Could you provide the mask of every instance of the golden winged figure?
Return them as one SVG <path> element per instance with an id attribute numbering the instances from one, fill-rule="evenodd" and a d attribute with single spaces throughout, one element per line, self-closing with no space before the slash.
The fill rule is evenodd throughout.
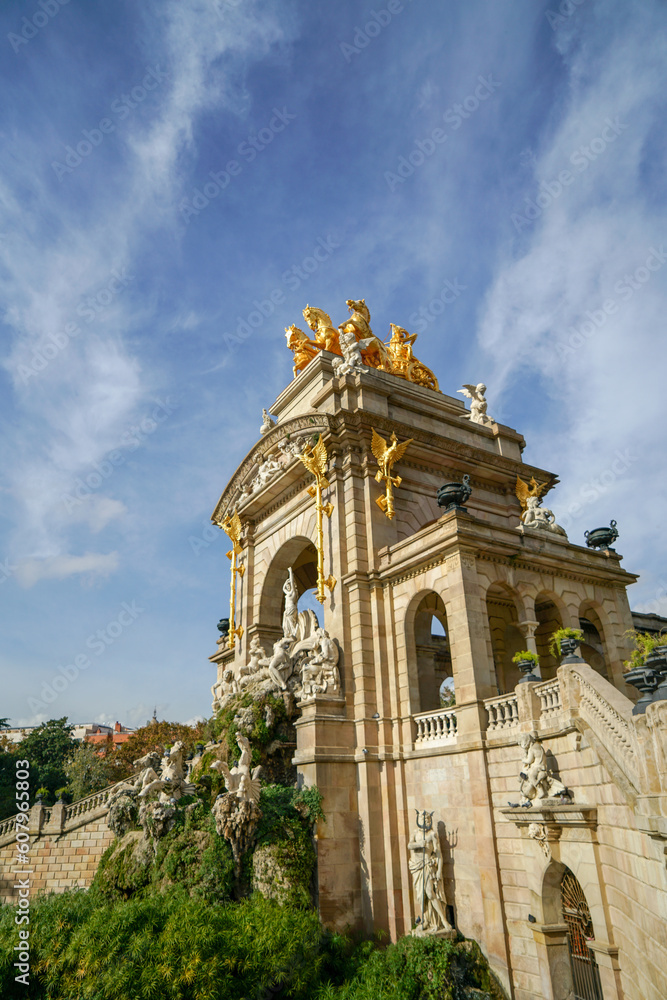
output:
<path id="1" fill-rule="evenodd" d="M 549 487 L 550 483 L 539 484 L 532 476 L 529 483 L 525 482 L 517 474 L 517 480 L 515 490 L 516 495 L 524 512 L 527 508 L 527 502 L 530 497 L 540 498 L 545 493 Z"/>
<path id="2" fill-rule="evenodd" d="M 326 473 L 328 464 L 328 457 L 325 445 L 321 435 L 320 435 L 315 446 L 307 445 L 298 457 L 311 474 L 315 477 L 317 484 L 320 489 L 324 489 L 328 487 L 329 483 L 326 477 Z"/>
<path id="3" fill-rule="evenodd" d="M 373 428 L 371 448 L 374 456 L 377 460 L 380 471 L 383 477 L 390 475 L 392 465 L 402 458 L 408 446 L 415 439 L 409 439 L 399 444 L 395 432 L 392 432 L 389 446 L 383 437 Z"/>
<path id="4" fill-rule="evenodd" d="M 389 446 L 385 439 L 372 427 L 372 438 L 371 447 L 373 454 L 377 461 L 379 468 L 375 478 L 378 483 L 384 480 L 386 485 L 386 494 L 376 499 L 376 503 L 389 519 L 393 519 L 394 514 L 393 489 L 399 487 L 402 481 L 401 477 L 392 475 L 392 466 L 402 458 L 408 446 L 414 439 L 409 439 L 399 444 L 395 432 L 392 432 Z"/>
<path id="5" fill-rule="evenodd" d="M 242 550 L 240 542 L 242 531 L 242 523 L 237 510 L 234 514 L 225 518 L 220 525 L 232 542 L 233 546 L 233 551 L 238 555 Z"/>

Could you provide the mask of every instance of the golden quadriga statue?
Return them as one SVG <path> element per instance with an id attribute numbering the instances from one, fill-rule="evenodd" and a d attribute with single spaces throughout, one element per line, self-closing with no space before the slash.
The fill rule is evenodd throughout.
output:
<path id="1" fill-rule="evenodd" d="M 370 325 L 370 313 L 364 299 L 346 301 L 350 315 L 336 330 L 329 315 L 322 310 L 307 305 L 302 313 L 312 333 L 312 337 L 293 324 L 285 330 L 287 345 L 294 355 L 293 371 L 295 378 L 321 350 L 326 350 L 344 360 L 335 362 L 337 372 L 343 374 L 375 368 L 436 391 L 440 391 L 437 379 L 431 370 L 414 356 L 413 349 L 418 334 L 411 334 L 401 327 L 390 323 L 391 336 L 384 342 L 374 335 Z"/>

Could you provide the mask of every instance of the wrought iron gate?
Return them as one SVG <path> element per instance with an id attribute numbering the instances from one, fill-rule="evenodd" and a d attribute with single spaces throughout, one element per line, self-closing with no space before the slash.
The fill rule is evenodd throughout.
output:
<path id="1" fill-rule="evenodd" d="M 604 1000 L 601 987 L 598 967 L 593 953 L 588 946 L 588 941 L 594 939 L 593 927 L 587 902 L 581 886 L 572 872 L 567 868 L 561 882 L 561 899 L 563 918 L 568 928 L 567 935 L 574 990 L 575 1000 Z"/>

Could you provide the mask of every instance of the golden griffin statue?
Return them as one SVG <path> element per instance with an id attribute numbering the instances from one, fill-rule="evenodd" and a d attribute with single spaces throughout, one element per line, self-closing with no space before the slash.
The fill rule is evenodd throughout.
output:
<path id="1" fill-rule="evenodd" d="M 517 474 L 517 480 L 515 489 L 515 493 L 522 507 L 522 512 L 527 511 L 529 498 L 533 497 L 539 500 L 543 494 L 547 492 L 551 484 L 550 483 L 538 484 L 533 475 L 529 483 L 523 481 Z"/>
<path id="2" fill-rule="evenodd" d="M 393 519 L 394 515 L 393 489 L 399 487 L 402 481 L 401 476 L 392 476 L 392 466 L 402 458 L 408 446 L 414 439 L 409 439 L 399 444 L 395 433 L 392 432 L 389 446 L 385 439 L 373 429 L 371 448 L 379 467 L 375 477 L 378 483 L 384 481 L 386 485 L 386 495 L 377 498 L 376 503 L 389 519 Z"/>
<path id="3" fill-rule="evenodd" d="M 334 508 L 332 503 L 323 503 L 322 491 L 330 486 L 326 475 L 328 463 L 328 457 L 325 444 L 320 434 L 314 447 L 309 444 L 298 457 L 311 474 L 315 477 L 315 485 L 308 487 L 308 494 L 316 500 L 317 524 L 317 589 L 316 598 L 322 605 L 325 600 L 325 585 L 332 593 L 336 584 L 336 579 L 331 575 L 325 577 L 324 568 L 323 514 L 330 518 Z"/>
<path id="4" fill-rule="evenodd" d="M 391 336 L 383 342 L 373 332 L 370 325 L 370 313 L 364 300 L 350 300 L 345 301 L 351 315 L 336 329 L 329 315 L 321 309 L 307 305 L 303 311 L 303 315 L 312 333 L 311 337 L 295 325 L 285 328 L 287 345 L 293 353 L 293 370 L 295 378 L 322 349 L 338 356 L 345 356 L 344 343 L 357 344 L 364 365 L 391 374 L 435 391 L 440 391 L 437 379 L 432 371 L 414 356 L 413 349 L 418 334 L 411 334 L 401 327 L 390 323 Z"/>

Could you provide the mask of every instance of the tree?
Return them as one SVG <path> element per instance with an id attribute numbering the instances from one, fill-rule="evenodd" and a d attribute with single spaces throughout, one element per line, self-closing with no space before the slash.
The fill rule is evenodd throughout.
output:
<path id="1" fill-rule="evenodd" d="M 65 764 L 69 755 L 79 744 L 71 736 L 73 728 L 67 721 L 67 716 L 59 719 L 53 719 L 43 723 L 27 735 L 16 747 L 15 752 L 20 758 L 27 759 L 30 763 L 30 786 L 31 796 L 39 786 L 47 787 L 51 793 L 66 783 Z"/>
<path id="2" fill-rule="evenodd" d="M 71 752 L 64 766 L 68 787 L 73 800 L 79 799 L 102 789 L 117 780 L 114 767 L 110 760 L 93 744 L 84 742 L 80 744 Z"/>
<path id="3" fill-rule="evenodd" d="M 109 761 L 118 767 L 118 778 L 124 777 L 134 772 L 133 761 L 152 751 L 162 753 L 166 745 L 171 745 L 178 741 L 182 741 L 188 753 L 192 752 L 196 743 L 203 740 L 206 722 L 199 722 L 192 726 L 175 722 L 164 721 L 154 721 L 140 728 L 124 743 L 117 745 L 108 755 Z"/>

